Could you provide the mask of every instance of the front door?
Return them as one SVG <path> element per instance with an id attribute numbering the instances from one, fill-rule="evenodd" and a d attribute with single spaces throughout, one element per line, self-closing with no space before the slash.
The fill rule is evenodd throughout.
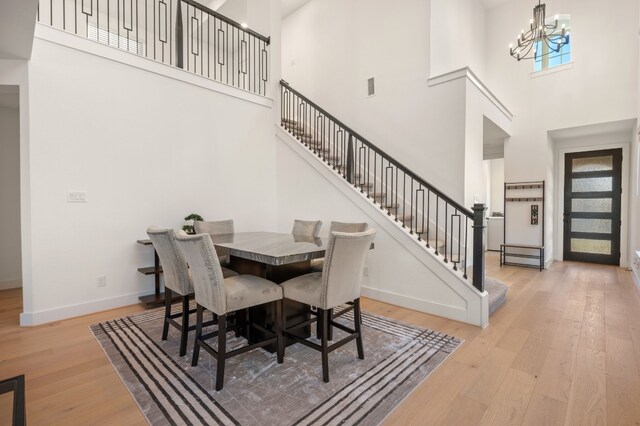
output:
<path id="1" fill-rule="evenodd" d="M 564 239 L 564 260 L 570 260 L 606 264 L 619 265 L 620 259 L 621 199 L 622 149 L 571 153 L 565 154 Z"/>

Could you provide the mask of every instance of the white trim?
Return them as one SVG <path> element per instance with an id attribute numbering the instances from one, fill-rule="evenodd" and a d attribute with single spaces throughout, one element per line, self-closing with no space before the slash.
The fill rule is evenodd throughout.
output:
<path id="1" fill-rule="evenodd" d="M 532 71 L 531 74 L 531 78 L 535 78 L 567 70 L 572 69 L 574 63 L 575 62 L 571 61 L 567 63 L 542 70 L 538 71 Z"/>
<path id="2" fill-rule="evenodd" d="M 469 67 L 465 67 L 436 76 L 427 78 L 428 86 L 435 86 L 462 78 L 466 78 L 474 84 L 482 94 L 496 106 L 509 120 L 513 120 L 513 114 L 491 91 Z"/>
<path id="3" fill-rule="evenodd" d="M 24 312 L 20 314 L 20 326 L 32 326 L 94 313 L 112 309 L 137 304 L 139 296 L 147 295 L 148 291 L 133 293 L 102 299 L 95 300 L 74 305 L 69 305 L 36 312 Z"/>
<path id="4" fill-rule="evenodd" d="M 452 290 L 466 305 L 466 309 L 417 299 L 407 296 L 398 295 L 393 297 L 393 293 L 379 290 L 379 300 L 412 309 L 418 309 L 424 312 L 441 316 L 485 328 L 489 321 L 487 292 L 480 293 L 463 277 L 461 272 L 452 269 L 423 244 L 419 243 L 415 235 L 411 235 L 402 228 L 401 224 L 393 220 L 370 201 L 363 193 L 353 186 L 345 183 L 343 177 L 326 163 L 322 161 L 309 149 L 296 140 L 279 125 L 275 125 L 276 129 L 276 137 L 285 144 L 319 173 L 333 186 L 347 197 L 382 229 L 403 246 L 407 251 L 407 255 L 412 255 Z M 375 289 L 368 287 L 371 291 Z"/>
<path id="5" fill-rule="evenodd" d="M 13 280 L 8 280 L 0 281 L 0 291 L 3 290 L 22 288 L 22 280 L 20 279 L 11 279 Z"/>
<path id="6" fill-rule="evenodd" d="M 107 59 L 157 74 L 166 77 L 253 103 L 270 108 L 273 108 L 273 99 L 265 96 L 255 94 L 220 82 L 196 75 L 184 70 L 140 56 L 79 36 L 42 24 L 37 24 L 35 34 L 36 38 Z"/>

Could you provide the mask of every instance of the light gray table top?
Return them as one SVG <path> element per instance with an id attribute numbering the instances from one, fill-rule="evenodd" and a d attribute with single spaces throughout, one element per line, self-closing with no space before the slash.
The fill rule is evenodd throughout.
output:
<path id="1" fill-rule="evenodd" d="M 315 238 L 269 232 L 246 232 L 232 234 L 211 236 L 214 246 L 227 249 L 230 255 L 275 266 L 301 262 L 325 257 L 327 238 Z"/>

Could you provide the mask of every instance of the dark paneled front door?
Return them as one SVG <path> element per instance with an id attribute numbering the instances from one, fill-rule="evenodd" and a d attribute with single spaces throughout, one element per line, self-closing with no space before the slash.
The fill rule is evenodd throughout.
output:
<path id="1" fill-rule="evenodd" d="M 605 264 L 620 265 L 621 195 L 622 149 L 596 151 L 569 153 L 565 155 L 564 238 L 564 260 L 571 260 Z"/>

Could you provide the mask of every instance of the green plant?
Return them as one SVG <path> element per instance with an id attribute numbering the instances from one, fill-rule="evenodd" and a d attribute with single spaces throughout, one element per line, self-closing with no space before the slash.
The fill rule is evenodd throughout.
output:
<path id="1" fill-rule="evenodd" d="M 195 234 L 195 230 L 193 225 L 193 221 L 203 221 L 204 219 L 200 215 L 193 213 L 191 214 L 190 214 L 183 219 L 186 221 L 192 221 L 191 224 L 184 224 L 182 228 L 187 234 Z"/>

